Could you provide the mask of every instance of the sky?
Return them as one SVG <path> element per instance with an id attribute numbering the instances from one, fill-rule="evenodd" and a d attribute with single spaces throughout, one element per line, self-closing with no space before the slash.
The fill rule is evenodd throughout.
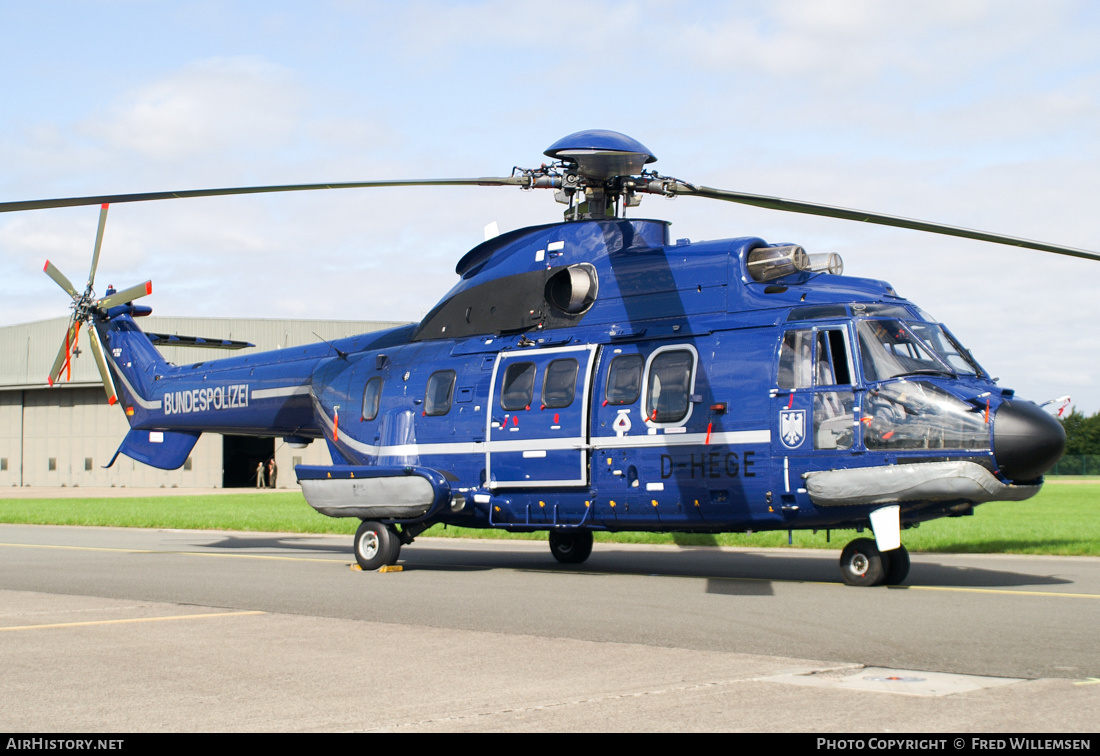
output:
<path id="1" fill-rule="evenodd" d="M 538 167 L 549 145 L 578 129 L 613 129 L 637 138 L 659 158 L 651 168 L 691 183 L 880 212 L 1100 251 L 1100 5 L 1083 0 L 989 1 L 770 0 L 766 2 L 474 2 L 277 2 L 53 0 L 0 5 L 0 201 L 247 185 L 509 175 L 513 166 Z M 470 187 L 379 189 L 181 200 L 111 206 L 96 289 L 153 280 L 154 294 L 145 300 L 160 315 L 418 321 L 457 280 L 453 266 L 495 220 L 502 231 L 562 218 L 550 192 Z M 650 195 L 632 215 L 671 220 L 673 237 L 697 240 L 752 236 L 842 255 L 849 275 L 883 279 L 953 331 L 1002 385 L 1037 403 L 1069 394 L 1079 412 L 1100 412 L 1100 263 L 973 241 L 685 197 L 670 200 Z M 0 326 L 66 315 L 69 299 L 41 270 L 47 257 L 79 285 L 90 263 L 99 209 L 86 207 L 0 215 Z"/>

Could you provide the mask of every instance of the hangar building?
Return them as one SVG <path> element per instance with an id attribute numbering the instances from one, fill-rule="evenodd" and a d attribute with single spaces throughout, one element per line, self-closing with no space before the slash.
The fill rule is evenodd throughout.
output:
<path id="1" fill-rule="evenodd" d="M 71 379 L 47 388 L 46 377 L 66 333 L 67 317 L 0 328 L 0 488 L 12 486 L 57 487 L 63 486 L 220 488 L 256 486 L 256 464 L 275 456 L 278 488 L 298 489 L 293 470 L 295 464 L 331 464 L 326 443 L 318 441 L 294 450 L 281 440 L 203 433 L 183 468 L 165 472 L 120 455 L 111 468 L 104 469 L 130 429 L 120 406 L 109 407 L 91 349 L 84 344 L 88 332 L 82 332 L 79 356 L 72 360 Z M 391 322 L 165 317 L 149 316 L 139 321 L 144 331 L 167 334 L 244 341 L 257 345 L 245 352 L 279 349 L 336 339 L 399 325 Z M 223 358 L 243 353 L 204 348 L 158 347 L 170 363 L 187 364 Z"/>

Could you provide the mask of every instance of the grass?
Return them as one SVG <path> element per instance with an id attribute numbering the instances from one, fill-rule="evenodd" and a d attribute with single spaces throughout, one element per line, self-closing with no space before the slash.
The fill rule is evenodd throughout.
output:
<path id="1" fill-rule="evenodd" d="M 0 522 L 11 523 L 190 529 L 317 533 L 354 533 L 359 520 L 338 519 L 321 516 L 308 506 L 301 493 L 237 494 L 73 499 L 0 499 Z"/>
<path id="2" fill-rule="evenodd" d="M 0 523 L 14 523 L 313 533 L 353 534 L 359 520 L 327 518 L 314 512 L 299 493 L 257 495 L 244 493 L 171 497 L 66 499 L 0 499 Z M 903 541 L 911 551 L 922 552 L 1039 554 L 1100 556 L 1100 482 L 1049 483 L 1036 498 L 1023 502 L 995 502 L 976 507 L 974 516 L 934 520 L 903 533 Z M 596 533 L 597 542 L 657 543 L 704 546 L 788 547 L 786 530 L 749 535 L 729 534 Z M 842 548 L 853 536 L 852 531 L 834 531 L 827 542 L 825 532 L 794 531 L 793 548 Z M 475 530 L 434 526 L 424 535 L 451 537 L 546 539 L 546 533 L 512 534 L 497 530 Z"/>

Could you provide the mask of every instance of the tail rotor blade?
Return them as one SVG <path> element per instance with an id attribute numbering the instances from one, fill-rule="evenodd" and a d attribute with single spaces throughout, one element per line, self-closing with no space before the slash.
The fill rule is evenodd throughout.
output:
<path id="1" fill-rule="evenodd" d="M 97 233 L 87 286 L 91 288 L 93 284 L 103 239 L 107 214 L 109 205 L 104 203 L 101 208 Z"/>
<path id="2" fill-rule="evenodd" d="M 78 299 L 80 295 L 66 276 L 55 266 L 47 259 L 43 271 L 74 299 Z"/>
<path id="3" fill-rule="evenodd" d="M 98 331 L 89 323 L 88 328 L 91 334 L 91 343 L 92 349 L 103 383 L 104 390 L 107 395 L 109 405 L 114 405 L 118 400 L 114 382 L 106 362 Z"/>
<path id="4" fill-rule="evenodd" d="M 69 355 L 69 344 L 67 340 L 62 343 L 61 349 L 60 349 L 47 378 L 48 384 L 51 386 L 59 379 Z"/>
<path id="5" fill-rule="evenodd" d="M 72 356 L 79 354 L 78 346 L 80 329 L 78 324 L 74 324 L 73 336 L 73 340 L 70 351 L 70 357 L 66 364 L 66 380 L 67 382 L 71 381 L 72 363 Z"/>
<path id="6" fill-rule="evenodd" d="M 80 325 L 75 319 L 71 319 L 65 337 L 57 356 L 52 366 L 47 379 L 50 386 L 59 380 L 61 375 L 70 364 L 72 350 L 76 340 L 76 334 Z"/>
<path id="7" fill-rule="evenodd" d="M 152 292 L 151 280 L 147 282 L 122 290 L 101 299 L 95 304 L 98 308 L 106 310 L 117 305 L 125 303 L 144 296 L 150 295 Z"/>

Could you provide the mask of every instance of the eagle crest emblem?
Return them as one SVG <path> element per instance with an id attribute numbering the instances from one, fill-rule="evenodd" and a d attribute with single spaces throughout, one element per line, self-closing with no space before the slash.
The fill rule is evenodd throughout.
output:
<path id="1" fill-rule="evenodd" d="M 805 410 L 784 410 L 780 412 L 779 432 L 783 444 L 788 448 L 796 448 L 802 444 L 806 433 Z"/>

